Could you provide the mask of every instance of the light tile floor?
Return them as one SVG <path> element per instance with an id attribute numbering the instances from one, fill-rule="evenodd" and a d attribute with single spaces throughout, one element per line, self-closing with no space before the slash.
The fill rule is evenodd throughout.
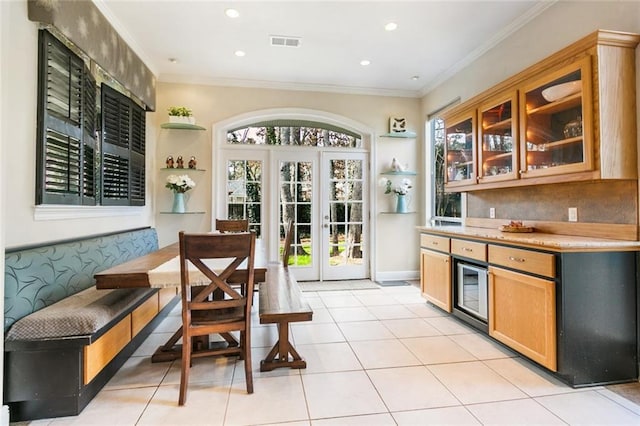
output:
<path id="1" fill-rule="evenodd" d="M 306 425 L 456 425 L 501 424 L 640 425 L 640 407 L 604 388 L 572 389 L 500 345 L 424 302 L 415 286 L 404 286 L 365 290 L 308 292 L 306 296 L 314 308 L 314 322 L 292 324 L 292 340 L 309 365 L 305 370 L 281 369 L 266 373 L 259 372 L 259 360 L 267 353 L 277 334 L 276 327 L 259 325 L 256 305 L 252 343 L 255 393 L 246 395 L 243 364 L 232 359 L 194 359 L 186 407 L 178 407 L 179 363 L 150 363 L 150 355 L 180 323 L 179 309 L 173 311 L 79 416 L 30 422 L 35 425 L 263 425 L 271 424 Z"/>

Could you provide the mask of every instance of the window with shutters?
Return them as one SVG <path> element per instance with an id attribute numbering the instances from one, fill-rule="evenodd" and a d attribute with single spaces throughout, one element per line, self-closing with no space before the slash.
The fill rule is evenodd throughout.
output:
<path id="1" fill-rule="evenodd" d="M 127 97 L 103 83 L 101 87 L 102 107 L 102 199 L 102 205 L 144 205 L 145 193 L 145 114 L 144 110 Z"/>
<path id="2" fill-rule="evenodd" d="M 36 204 L 91 205 L 120 205 L 143 206 L 145 201 L 145 110 L 128 97 L 103 83 L 99 94 L 95 79 L 83 59 L 70 48 L 47 31 L 41 30 L 39 41 L 39 87 Z M 102 118 L 98 122 L 98 107 Z"/>
<path id="3" fill-rule="evenodd" d="M 38 143 L 36 204 L 61 204 L 96 205 L 95 158 L 97 145 L 95 132 L 96 98 L 96 88 L 95 81 L 81 58 L 46 31 L 41 31 L 39 42 L 40 61 L 39 74 Z"/>

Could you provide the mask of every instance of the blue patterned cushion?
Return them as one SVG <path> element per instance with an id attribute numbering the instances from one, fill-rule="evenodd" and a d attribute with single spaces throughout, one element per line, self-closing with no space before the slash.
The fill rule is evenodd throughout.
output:
<path id="1" fill-rule="evenodd" d="M 94 237 L 66 243 L 54 243 L 49 245 L 10 252 L 5 254 L 5 318 L 4 327 L 5 333 L 13 323 L 23 317 L 94 285 L 94 274 L 103 270 L 158 249 L 157 233 L 153 227 L 109 235 Z"/>

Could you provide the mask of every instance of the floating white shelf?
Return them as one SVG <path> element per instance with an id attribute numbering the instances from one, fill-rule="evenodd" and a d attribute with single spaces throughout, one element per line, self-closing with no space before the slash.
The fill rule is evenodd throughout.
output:
<path id="1" fill-rule="evenodd" d="M 204 127 L 193 124 L 183 123 L 163 123 L 162 125 L 161 123 L 161 128 L 166 129 L 172 129 L 193 130 L 206 130 Z"/>
<path id="2" fill-rule="evenodd" d="M 406 132 L 393 132 L 387 133 L 380 135 L 381 137 L 398 138 L 415 138 L 417 133 L 409 131 L 404 131 Z"/>

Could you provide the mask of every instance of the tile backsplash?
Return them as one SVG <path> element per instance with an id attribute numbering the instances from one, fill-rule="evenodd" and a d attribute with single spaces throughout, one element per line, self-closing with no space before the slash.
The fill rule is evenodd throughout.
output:
<path id="1" fill-rule="evenodd" d="M 510 188 L 469 192 L 467 196 L 467 217 L 489 218 L 489 208 L 495 208 L 496 219 L 554 221 L 568 221 L 568 207 L 576 207 L 578 211 L 578 221 L 590 223 L 636 224 L 638 220 L 638 180 L 615 181 L 611 180 L 588 182 L 578 182 Z"/>

